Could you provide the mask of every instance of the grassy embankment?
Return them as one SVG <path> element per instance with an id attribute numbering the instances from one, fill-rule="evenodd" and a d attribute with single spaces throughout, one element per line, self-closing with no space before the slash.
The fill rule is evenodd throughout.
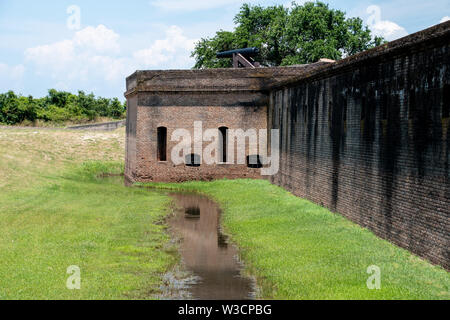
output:
<path id="1" fill-rule="evenodd" d="M 123 129 L 112 133 L 93 133 L 60 131 L 0 130 L 0 299 L 70 299 L 149 298 L 160 285 L 160 275 L 176 262 L 161 221 L 168 211 L 169 199 L 162 195 L 144 190 L 123 187 L 120 178 L 96 179 L 96 175 L 103 172 L 121 173 L 123 157 Z M 265 181 L 238 180 L 234 181 L 221 180 L 209 183 L 193 182 L 182 184 L 158 184 L 159 187 L 200 191 L 218 200 L 224 210 L 224 225 L 240 248 L 249 272 L 257 276 L 264 298 L 289 299 L 327 299 L 331 298 L 372 299 L 449 299 L 449 273 L 400 249 L 341 217 L 307 201 L 300 199 Z M 66 289 L 67 269 L 71 264 L 81 267 L 82 289 L 73 291 Z M 368 275 L 366 271 L 369 264 L 381 267 L 381 290 L 368 290 L 366 286 Z"/>
<path id="2" fill-rule="evenodd" d="M 122 172 L 124 148 L 123 142 L 124 130 L 108 133 L 94 133 L 61 131 L 5 130 L 0 130 L 0 299 L 107 299 L 150 298 L 157 290 L 161 282 L 161 274 L 177 261 L 168 243 L 168 238 L 160 221 L 167 213 L 170 200 L 165 196 L 138 189 L 124 188 L 122 178 L 97 179 L 96 175 L 104 172 L 117 173 Z M 71 264 L 81 268 L 81 290 L 70 290 L 66 289 L 67 269 Z"/>
<path id="3" fill-rule="evenodd" d="M 308 201 L 296 197 L 282 189 L 265 181 L 249 180 L 221 180 L 212 182 L 190 182 L 182 184 L 151 184 L 156 187 L 197 191 L 210 196 L 218 202 L 224 211 L 223 222 L 225 229 L 239 246 L 248 271 L 257 277 L 262 290 L 262 297 L 280 299 L 449 299 L 450 277 L 448 272 L 421 259 L 379 238 L 369 231 L 344 218 Z M 381 290 L 368 290 L 366 283 L 368 278 L 367 267 L 375 265 L 381 269 Z"/>

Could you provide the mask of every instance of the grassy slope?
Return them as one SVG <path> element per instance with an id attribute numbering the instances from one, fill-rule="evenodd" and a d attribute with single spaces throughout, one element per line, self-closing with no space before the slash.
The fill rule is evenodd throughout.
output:
<path id="1" fill-rule="evenodd" d="M 124 188 L 119 178 L 95 179 L 96 174 L 102 172 L 120 172 L 123 159 L 123 129 L 112 133 L 91 133 L 60 131 L 0 130 L 0 298 L 84 299 L 103 298 L 147 298 L 160 283 L 159 275 L 175 262 L 162 227 L 159 222 L 167 211 L 168 199 L 161 195 L 143 190 Z M 449 274 L 376 237 L 368 231 L 307 201 L 295 197 L 279 188 L 264 181 L 239 180 L 235 181 L 222 180 L 209 183 L 194 182 L 178 185 L 158 185 L 162 187 L 196 190 L 208 194 L 217 200 L 225 210 L 224 221 L 226 228 L 240 246 L 250 272 L 258 276 L 264 298 L 405 298 L 438 298 L 449 299 Z M 367 265 L 380 265 L 382 272 L 382 290 L 370 291 L 365 287 Z M 66 290 L 66 268 L 71 265 L 81 266 L 82 291 Z"/>
<path id="2" fill-rule="evenodd" d="M 308 201 L 296 197 L 280 188 L 265 181 L 245 180 L 223 180 L 211 182 L 190 182 L 179 185 L 173 184 L 152 184 L 157 187 L 199 191 L 212 197 L 220 203 L 225 213 L 223 219 L 225 228 L 241 248 L 242 255 L 250 272 L 258 277 L 264 298 L 287 299 L 449 299 L 450 276 L 448 272 L 439 267 L 434 266 L 376 236 L 346 219 Z M 381 269 L 381 290 L 368 290 L 366 284 L 368 276 L 366 272 L 369 265 L 378 265 Z"/>
<path id="3" fill-rule="evenodd" d="M 89 133 L 60 131 L 0 130 L 0 299 L 101 299 L 148 298 L 160 284 L 160 274 L 176 262 L 171 249 L 163 249 L 169 241 L 160 222 L 166 214 L 170 200 L 165 196 L 143 190 L 124 188 L 121 178 L 95 179 L 96 174 L 103 172 L 121 173 L 123 165 L 123 130 L 111 133 Z M 67 269 L 71 264 L 81 267 L 82 290 L 71 290 L 66 289 Z M 87 160 L 95 161 L 83 164 Z"/>

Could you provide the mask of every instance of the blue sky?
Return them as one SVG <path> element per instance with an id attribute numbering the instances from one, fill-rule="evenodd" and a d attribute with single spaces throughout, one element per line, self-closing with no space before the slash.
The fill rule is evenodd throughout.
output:
<path id="1" fill-rule="evenodd" d="M 98 0 L 94 1 L 80 0 L 60 1 L 0 0 L 0 92 L 14 90 L 25 95 L 44 96 L 50 87 L 74 92 L 81 90 L 103 96 L 123 98 L 125 77 L 138 69 L 179 69 L 192 68 L 193 62 L 190 53 L 195 42 L 202 37 L 211 36 L 219 29 L 232 30 L 234 16 L 243 2 L 266 5 L 280 4 L 288 6 L 292 1 L 210 0 L 138 0 L 132 1 Z M 450 0 L 423 1 L 413 0 L 381 1 L 329 0 L 330 6 L 347 12 L 347 16 L 361 16 L 375 32 L 392 40 L 426 28 L 450 18 Z"/>

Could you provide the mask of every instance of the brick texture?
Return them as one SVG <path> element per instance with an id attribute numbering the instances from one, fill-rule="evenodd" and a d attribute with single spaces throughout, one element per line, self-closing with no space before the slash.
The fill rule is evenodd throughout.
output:
<path id="1" fill-rule="evenodd" d="M 131 175 L 133 180 L 144 181 L 173 181 L 178 182 L 190 180 L 209 180 L 221 178 L 260 178 L 259 169 L 247 168 L 246 164 L 237 165 L 219 164 L 211 165 L 203 164 L 199 167 L 190 167 L 183 164 L 175 166 L 170 160 L 170 153 L 172 149 L 180 141 L 171 141 L 171 137 L 174 130 L 182 128 L 188 130 L 194 143 L 194 121 L 202 121 L 203 130 L 210 129 L 217 129 L 224 126 L 233 129 L 266 129 L 267 123 L 267 107 L 221 107 L 215 106 L 211 107 L 199 106 L 192 107 L 180 106 L 167 106 L 163 107 L 139 107 L 137 118 L 137 131 L 136 154 L 137 164 L 134 171 Z M 168 161 L 160 162 L 157 158 L 157 127 L 166 127 L 168 136 Z M 211 142 L 203 142 L 204 149 Z M 247 148 L 246 155 L 252 154 Z M 194 153 L 194 146 L 192 142 L 191 147 Z"/>
<path id="2" fill-rule="evenodd" d="M 330 68 L 308 79 L 302 79 L 271 91 L 269 114 L 270 127 L 280 129 L 281 157 L 280 172 L 270 180 L 291 191 L 296 195 L 313 201 L 341 214 L 359 224 L 370 229 L 377 235 L 449 269 L 450 265 L 450 221 L 449 120 L 445 111 L 450 81 L 450 51 L 448 32 L 432 41 L 405 47 L 393 53 L 388 52 L 372 57 L 361 56 L 362 60 Z"/>

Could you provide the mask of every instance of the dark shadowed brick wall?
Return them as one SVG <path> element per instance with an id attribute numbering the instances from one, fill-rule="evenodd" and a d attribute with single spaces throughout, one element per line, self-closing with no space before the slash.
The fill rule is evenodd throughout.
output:
<path id="1" fill-rule="evenodd" d="M 382 47 L 349 58 L 305 77 L 276 86 L 270 95 L 269 116 L 269 127 L 281 130 L 281 164 L 279 173 L 271 178 L 272 182 L 292 191 L 295 195 L 309 199 L 345 216 L 364 227 L 371 229 L 377 235 L 449 269 L 450 265 L 450 181 L 449 160 L 450 132 L 449 128 L 450 80 L 450 24 L 446 23 Z"/>

